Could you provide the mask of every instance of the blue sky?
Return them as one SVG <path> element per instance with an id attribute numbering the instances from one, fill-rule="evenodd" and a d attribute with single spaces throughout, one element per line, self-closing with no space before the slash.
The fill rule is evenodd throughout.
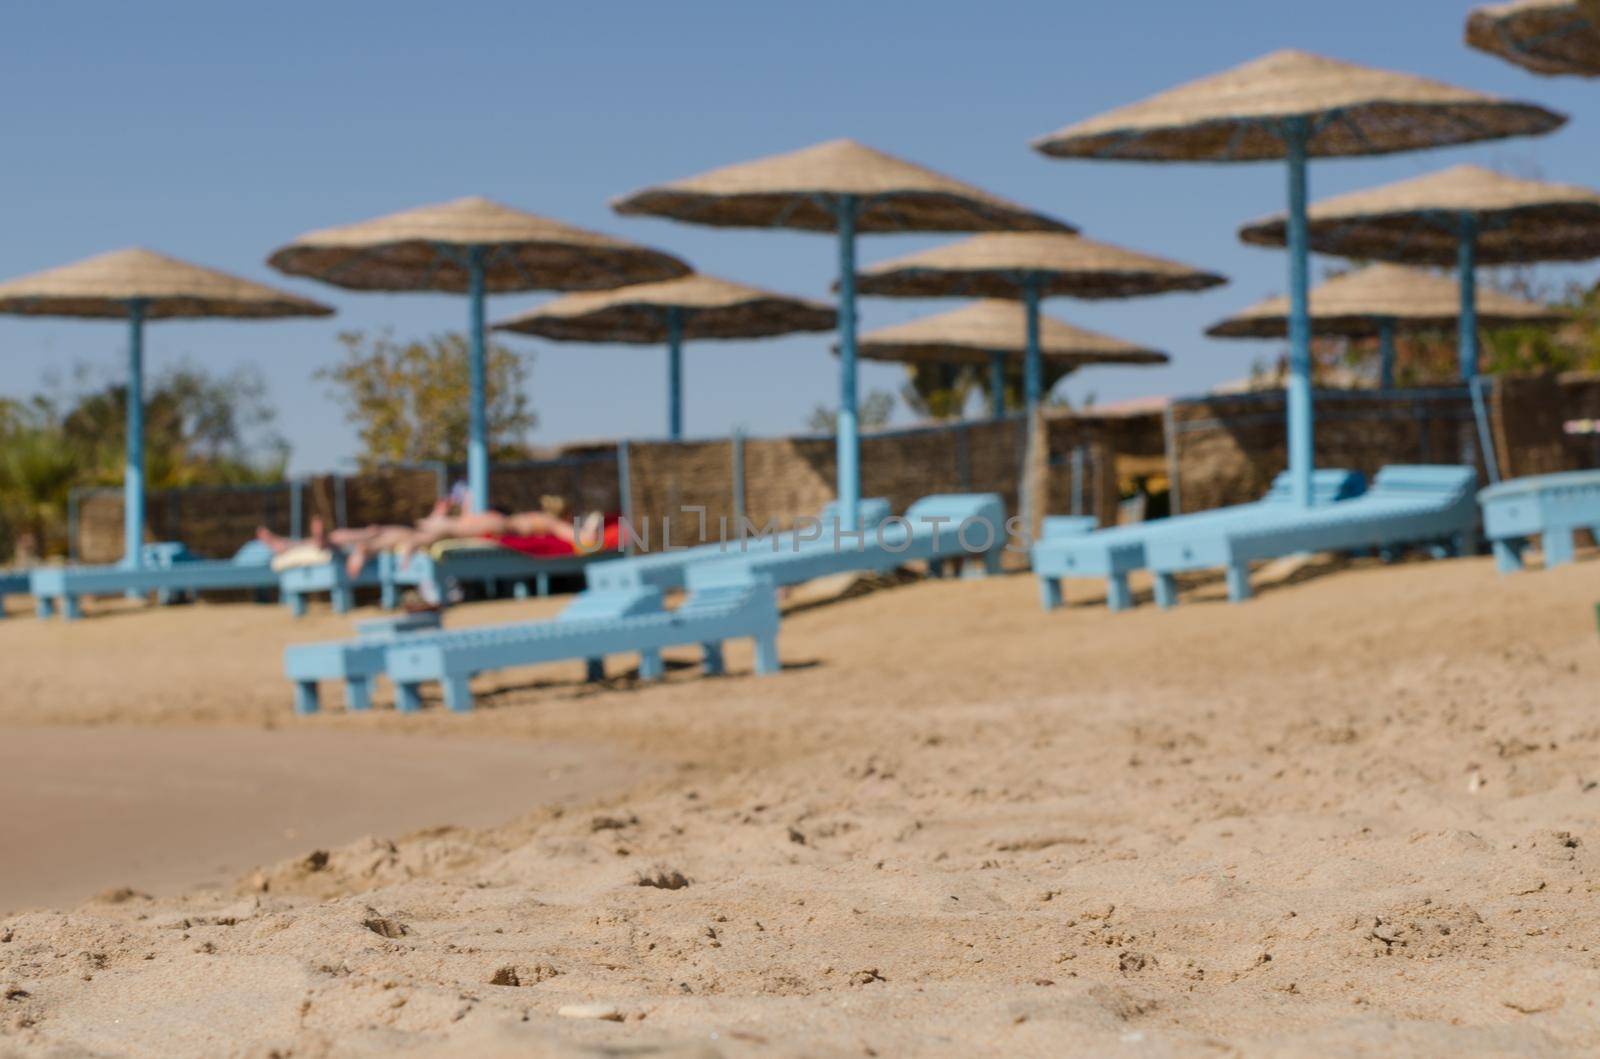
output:
<path id="1" fill-rule="evenodd" d="M 1047 312 L 1172 352 L 1169 368 L 1085 370 L 1062 387 L 1071 398 L 1186 393 L 1244 374 L 1273 344 L 1206 340 L 1205 325 L 1285 286 L 1282 254 L 1237 243 L 1239 223 L 1282 208 L 1282 166 L 1148 166 L 1050 161 L 1027 148 L 1032 136 L 1287 45 L 1548 104 L 1574 120 L 1553 137 L 1313 166 L 1314 199 L 1470 161 L 1571 183 L 1600 183 L 1599 98 L 1591 81 L 1536 78 L 1460 43 L 1467 5 L 1448 0 L 1119 4 L 1078 2 L 669 3 L 176 3 L 11 4 L 0 50 L 6 150 L 0 168 L 0 277 L 8 278 L 135 243 L 283 286 L 337 306 L 337 318 L 303 323 L 173 323 L 152 326 L 145 356 L 153 369 L 185 359 L 225 369 L 255 363 L 266 376 L 299 472 L 347 466 L 355 438 L 311 373 L 336 355 L 338 330 L 392 327 L 403 337 L 464 327 L 465 301 L 448 295 L 360 295 L 275 275 L 263 259 L 301 231 L 473 193 L 669 249 L 706 272 L 804 295 L 825 296 L 835 265 L 830 238 L 793 232 L 716 230 L 612 215 L 607 200 L 642 186 L 843 135 L 857 139 L 1076 222 L 1088 235 L 1224 272 L 1233 282 L 1211 293 L 1096 304 L 1052 300 Z M 686 419 L 690 434 L 793 432 L 837 387 L 826 335 L 763 342 L 694 344 L 686 355 Z M 534 442 L 663 432 L 664 355 L 651 348 L 551 344 L 509 337 L 536 351 L 531 397 L 542 420 Z M 111 380 L 121 368 L 125 335 L 115 324 L 0 318 L 0 393 L 22 395 L 80 363 Z M 863 327 L 898 322 L 954 303 L 875 299 L 863 302 Z M 950 239 L 886 235 L 862 240 L 863 264 Z M 867 365 L 862 388 L 899 388 L 897 367 Z M 491 319 L 537 304 L 543 294 L 494 298 Z"/>

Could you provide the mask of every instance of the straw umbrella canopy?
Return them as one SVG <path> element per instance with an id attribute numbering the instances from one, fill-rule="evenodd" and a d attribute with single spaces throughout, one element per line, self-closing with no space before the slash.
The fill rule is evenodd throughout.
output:
<path id="1" fill-rule="evenodd" d="M 1391 264 L 1378 264 L 1337 276 L 1311 290 L 1308 302 L 1313 334 L 1357 338 L 1378 338 L 1380 343 L 1380 386 L 1385 389 L 1393 387 L 1394 339 L 1397 333 L 1435 332 L 1456 326 L 1460 313 L 1459 283 L 1436 272 Z M 1282 338 L 1288 335 L 1290 308 L 1287 297 L 1275 297 L 1258 303 L 1210 327 L 1206 333 L 1215 338 Z M 1478 324 L 1489 327 L 1555 324 L 1565 319 L 1557 310 L 1490 289 L 1482 292 L 1478 306 Z"/>
<path id="2" fill-rule="evenodd" d="M 1419 264 L 1456 265 L 1459 284 L 1458 354 L 1460 378 L 1470 386 L 1479 361 L 1477 265 L 1545 261 L 1574 261 L 1600 257 L 1600 194 L 1584 188 L 1509 177 L 1480 167 L 1463 165 L 1377 188 L 1337 196 L 1311 206 L 1308 212 L 1309 246 L 1320 252 L 1358 258 Z M 1284 218 L 1273 217 L 1244 226 L 1239 236 L 1247 243 L 1282 246 L 1286 238 Z M 1470 391 L 1479 415 L 1483 414 L 1481 393 L 1475 387 Z"/>
<path id="3" fill-rule="evenodd" d="M 860 336 L 859 351 L 863 358 L 916 364 L 923 363 L 988 366 L 991 373 L 990 393 L 992 418 L 1002 418 L 1008 361 L 1014 363 L 1036 353 L 1041 360 L 1070 370 L 1085 365 L 1160 365 L 1170 361 L 1166 353 L 1078 327 L 1048 315 L 1032 315 L 1015 300 L 986 298 L 957 309 L 869 331 Z"/>
<path id="4" fill-rule="evenodd" d="M 358 291 L 439 291 L 469 295 L 470 389 L 468 476 L 473 505 L 480 511 L 488 508 L 488 466 L 484 306 L 485 294 L 539 290 L 591 290 L 676 277 L 691 271 L 685 263 L 669 254 L 568 225 L 475 196 L 390 214 L 367 221 L 309 232 L 274 252 L 267 261 L 276 269 Z"/>
<path id="5" fill-rule="evenodd" d="M 1288 160 L 1290 329 L 1289 444 L 1291 479 L 1297 502 L 1311 504 L 1313 414 L 1310 377 L 1310 335 L 1307 301 L 1309 274 L 1306 228 L 1306 166 L 1309 157 L 1374 155 L 1553 131 L 1566 120 L 1560 115 L 1533 104 L 1507 101 L 1413 76 L 1367 68 L 1293 50 L 1279 52 L 1062 129 L 1035 141 L 1035 148 L 1052 157 L 1141 161 L 1234 162 L 1282 159 Z"/>
<path id="6" fill-rule="evenodd" d="M 494 329 L 538 336 L 559 341 L 668 345 L 668 435 L 675 440 L 682 436 L 682 342 L 697 339 L 748 339 L 833 330 L 837 315 L 831 306 L 699 274 L 666 281 L 634 285 L 614 290 L 567 295 L 493 325 Z"/>
<path id="7" fill-rule="evenodd" d="M 847 529 L 857 526 L 860 490 L 859 443 L 856 414 L 857 371 L 855 249 L 857 233 L 996 231 L 1073 231 L 1072 226 L 933 171 L 848 140 L 835 140 L 793 152 L 728 166 L 693 177 L 639 191 L 614 202 L 614 208 L 624 215 L 652 215 L 720 227 L 779 227 L 837 234 L 839 254 L 840 401 L 837 436 L 837 467 L 841 522 Z"/>
<path id="8" fill-rule="evenodd" d="M 1024 388 L 1026 412 L 1031 416 L 1040 401 L 1040 299 L 1049 295 L 1092 299 L 1126 298 L 1176 291 L 1198 291 L 1226 283 L 1225 277 L 1069 233 L 990 233 L 893 259 L 863 270 L 857 277 L 857 288 L 862 294 L 901 297 L 945 297 L 958 296 L 1021 299 L 1028 338 L 1024 350 Z"/>
<path id="9" fill-rule="evenodd" d="M 1534 73 L 1549 76 L 1565 75 L 1600 76 L 1600 0 L 1590 0 L 1588 11 L 1579 0 L 1514 0 L 1473 9 L 1467 21 L 1465 39 L 1470 46 L 1497 56 Z"/>
<path id="10" fill-rule="evenodd" d="M 0 284 L 0 312 L 17 315 L 127 320 L 128 326 L 128 360 L 124 492 L 125 566 L 140 566 L 144 527 L 143 377 L 143 329 L 146 320 L 215 318 L 260 320 L 299 317 L 327 317 L 334 312 L 327 306 L 257 283 L 138 247 L 111 252 Z"/>

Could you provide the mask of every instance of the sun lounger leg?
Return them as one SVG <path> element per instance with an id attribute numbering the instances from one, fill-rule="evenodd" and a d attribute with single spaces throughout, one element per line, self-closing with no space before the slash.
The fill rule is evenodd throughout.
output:
<path id="1" fill-rule="evenodd" d="M 536 590 L 539 597 L 547 597 L 550 593 L 550 578 L 548 572 L 540 572 L 536 574 Z"/>
<path id="2" fill-rule="evenodd" d="M 1523 567 L 1521 556 L 1522 547 L 1520 542 L 1505 540 L 1495 540 L 1492 545 L 1498 571 L 1503 574 L 1507 574 L 1520 571 Z"/>
<path id="3" fill-rule="evenodd" d="M 393 611 L 398 606 L 399 590 L 395 582 L 386 577 L 381 581 L 380 594 L 380 604 L 382 609 L 386 611 Z"/>
<path id="4" fill-rule="evenodd" d="M 530 597 L 530 592 L 528 583 L 524 580 L 518 580 L 513 583 L 513 597 L 518 600 L 524 600 Z"/>
<path id="5" fill-rule="evenodd" d="M 1121 611 L 1130 608 L 1133 604 L 1131 591 L 1126 573 L 1116 573 L 1108 576 L 1107 597 L 1107 608 L 1112 611 Z"/>
<path id="6" fill-rule="evenodd" d="M 1154 594 L 1157 604 L 1164 609 L 1173 607 L 1177 602 L 1177 591 L 1175 579 L 1171 573 L 1157 572 L 1154 576 Z"/>
<path id="7" fill-rule="evenodd" d="M 1227 567 L 1226 576 L 1229 600 L 1236 603 L 1246 601 L 1251 598 L 1252 592 L 1249 580 L 1249 569 L 1247 564 L 1237 562 L 1231 564 Z"/>
<path id="8" fill-rule="evenodd" d="M 347 677 L 346 684 L 346 709 L 352 711 L 364 711 L 369 709 L 371 705 L 370 684 L 366 677 Z"/>
<path id="9" fill-rule="evenodd" d="M 995 549 L 984 554 L 982 559 L 984 572 L 991 576 L 997 576 L 1003 573 L 1003 552 L 999 549 Z"/>
<path id="10" fill-rule="evenodd" d="M 289 609 L 293 617 L 298 618 L 305 616 L 307 608 L 306 598 L 302 593 L 294 592 L 286 592 L 283 597 L 283 602 Z"/>
<path id="11" fill-rule="evenodd" d="M 586 659 L 586 680 L 590 682 L 601 682 L 606 679 L 604 658 L 596 658 Z"/>
<path id="12" fill-rule="evenodd" d="M 1064 601 L 1061 585 L 1059 579 L 1051 578 L 1039 578 L 1038 581 L 1042 608 L 1047 612 L 1061 607 Z"/>
<path id="13" fill-rule="evenodd" d="M 703 656 L 703 673 L 708 676 L 719 676 L 725 673 L 725 665 L 723 651 L 723 645 L 719 642 L 707 642 L 702 644 Z"/>
<path id="14" fill-rule="evenodd" d="M 35 606 L 35 612 L 37 617 L 42 619 L 51 617 L 55 609 L 55 604 L 51 597 L 44 596 L 36 597 Z"/>
<path id="15" fill-rule="evenodd" d="M 640 653 L 639 668 L 640 678 L 644 680 L 658 680 L 664 676 L 664 664 L 659 651 L 655 650 L 647 650 Z"/>
<path id="16" fill-rule="evenodd" d="M 63 596 L 62 616 L 67 621 L 77 620 L 83 616 L 79 598 L 76 594 L 69 594 Z"/>
<path id="17" fill-rule="evenodd" d="M 945 574 L 945 560 L 936 558 L 929 560 L 927 566 L 928 576 L 931 578 L 943 578 Z"/>
<path id="18" fill-rule="evenodd" d="M 779 672 L 781 668 L 775 635 L 757 636 L 755 642 L 756 653 L 755 666 L 756 673 L 760 675 L 767 675 Z"/>
<path id="19" fill-rule="evenodd" d="M 353 608 L 353 590 L 349 588 L 343 588 L 335 587 L 330 594 L 330 599 L 334 612 L 338 614 L 345 614 Z"/>
<path id="20" fill-rule="evenodd" d="M 445 704 L 448 709 L 458 713 L 469 712 L 474 708 L 468 677 L 464 675 L 448 676 L 441 681 Z"/>
<path id="21" fill-rule="evenodd" d="M 399 712 L 408 713 L 420 710 L 421 706 L 421 693 L 419 684 L 409 683 L 403 683 L 396 686 L 396 707 Z"/>
<path id="22" fill-rule="evenodd" d="M 1544 563 L 1546 569 L 1572 562 L 1574 558 L 1572 531 L 1565 529 L 1546 531 L 1542 537 L 1542 546 L 1544 554 Z"/>
<path id="23" fill-rule="evenodd" d="M 316 681 L 296 681 L 294 689 L 294 706 L 296 714 L 307 715 L 318 713 L 319 708 L 318 687 Z"/>
<path id="24" fill-rule="evenodd" d="M 485 594 L 488 599 L 495 599 L 499 598 L 499 584 L 498 580 L 490 578 L 484 582 Z"/>

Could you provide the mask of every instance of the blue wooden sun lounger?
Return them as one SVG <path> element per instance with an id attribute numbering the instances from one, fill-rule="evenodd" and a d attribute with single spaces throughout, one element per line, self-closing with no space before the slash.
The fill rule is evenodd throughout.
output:
<path id="1" fill-rule="evenodd" d="M 1045 519 L 1041 540 L 1031 549 L 1031 566 L 1039 581 L 1042 606 L 1048 611 L 1063 605 L 1061 579 L 1068 577 L 1107 577 L 1107 600 L 1108 610 L 1121 611 L 1134 605 L 1128 581 L 1128 573 L 1147 567 L 1146 542 L 1158 535 L 1188 532 L 1188 527 L 1203 526 L 1225 519 L 1253 517 L 1261 511 L 1292 505 L 1291 479 L 1287 472 L 1278 474 L 1266 495 L 1257 502 L 1130 525 L 1095 529 L 1094 519 L 1064 517 Z M 1357 471 L 1330 469 L 1313 472 L 1314 505 L 1328 504 L 1359 495 L 1365 488 L 1365 478 Z"/>
<path id="2" fill-rule="evenodd" d="M 251 540 L 229 560 L 202 560 L 193 557 L 181 544 L 169 543 L 144 546 L 141 566 L 73 566 L 36 568 L 29 574 L 29 590 L 35 598 L 38 616 L 47 617 L 58 610 L 65 620 L 81 618 L 81 596 L 154 593 L 163 604 L 205 591 L 252 590 L 263 592 L 278 586 L 278 575 L 270 569 L 271 553 L 265 545 Z"/>
<path id="3" fill-rule="evenodd" d="M 1520 478 L 1491 485 L 1478 494 L 1484 521 L 1485 535 L 1490 539 L 1499 571 L 1507 573 L 1523 569 L 1522 554 L 1530 538 L 1540 536 L 1545 569 L 1571 562 L 1574 554 L 1573 532 L 1585 528 L 1600 537 L 1600 471 L 1576 471 Z"/>
<path id="4" fill-rule="evenodd" d="M 334 613 L 344 614 L 353 608 L 356 588 L 378 588 L 382 609 L 393 610 L 399 605 L 402 589 L 413 586 L 431 604 L 447 603 L 450 582 L 483 584 L 492 596 L 502 584 L 510 583 L 514 598 L 527 598 L 530 581 L 537 596 L 549 595 L 552 577 L 581 574 L 592 565 L 615 559 L 614 551 L 584 555 L 537 557 L 487 543 L 480 547 L 455 547 L 436 556 L 420 552 L 405 559 L 389 551 L 371 557 L 357 576 L 351 577 L 344 566 L 345 554 L 336 549 L 330 562 L 286 568 L 279 573 L 279 591 L 296 618 L 307 613 L 307 596 L 327 592 Z"/>
<path id="5" fill-rule="evenodd" d="M 1164 608 L 1177 602 L 1175 573 L 1188 570 L 1225 567 L 1230 601 L 1239 602 L 1250 598 L 1249 562 L 1304 553 L 1374 549 L 1387 554 L 1406 544 L 1429 544 L 1445 554 L 1459 554 L 1469 543 L 1476 527 L 1475 469 L 1463 466 L 1394 466 L 1381 469 L 1370 490 L 1360 497 L 1321 507 L 1264 509 L 1245 519 L 1224 519 L 1190 526 L 1186 533 L 1156 536 L 1146 543 L 1147 560 L 1155 576 L 1155 599 Z"/>
<path id="6" fill-rule="evenodd" d="M 766 578 L 782 587 L 840 573 L 889 571 L 911 561 L 926 561 L 933 576 L 941 575 L 946 564 L 980 562 L 987 573 L 998 573 L 1006 539 L 1003 501 L 995 494 L 929 496 L 912 504 L 903 517 L 890 517 L 862 534 L 841 534 L 827 546 L 784 547 L 782 542 L 751 545 L 748 550 L 707 559 L 690 568 L 692 572 L 703 567 L 722 567 L 744 571 L 746 576 Z"/>
<path id="7" fill-rule="evenodd" d="M 331 561 L 311 565 L 291 566 L 276 573 L 281 598 L 295 617 L 303 617 L 307 613 L 309 595 L 327 593 L 334 613 L 343 614 L 353 608 L 355 589 L 367 587 L 383 587 L 382 571 L 384 555 L 369 558 L 357 575 L 351 577 L 346 568 L 344 552 L 334 548 Z"/>
<path id="8" fill-rule="evenodd" d="M 558 556 L 533 556 L 493 544 L 479 546 L 453 547 L 439 554 L 419 553 L 402 562 L 400 557 L 390 554 L 382 557 L 379 574 L 384 608 L 392 609 L 398 604 L 400 589 L 415 586 L 426 600 L 437 603 L 447 600 L 450 582 L 482 584 L 490 596 L 497 595 L 501 586 L 509 583 L 514 598 L 523 599 L 532 594 L 542 597 L 550 595 L 551 578 L 583 574 L 593 564 L 614 560 L 619 556 L 614 551 Z"/>
<path id="9" fill-rule="evenodd" d="M 674 611 L 662 608 L 659 589 L 635 589 L 627 614 L 618 615 L 605 600 L 606 613 L 588 617 L 589 609 L 601 605 L 594 597 L 577 605 L 582 609 L 550 621 L 498 625 L 397 640 L 386 651 L 385 670 L 397 687 L 397 707 L 403 711 L 418 709 L 422 683 L 437 682 L 442 686 L 446 707 L 457 712 L 472 709 L 470 677 L 482 672 L 568 659 L 587 659 L 591 676 L 595 675 L 596 661 L 615 653 L 638 653 L 640 677 L 655 680 L 665 673 L 660 651 L 671 646 L 701 645 L 707 674 L 723 672 L 722 641 L 750 637 L 756 644 L 756 673 L 769 675 L 780 668 L 776 644 L 779 620 L 774 588 L 769 579 L 747 577 L 737 570 L 690 570 L 687 599 Z"/>
<path id="10" fill-rule="evenodd" d="M 4 601 L 5 595 L 20 594 L 27 594 L 30 590 L 30 572 L 23 570 L 0 571 L 0 618 L 5 617 Z"/>
<path id="11" fill-rule="evenodd" d="M 831 502 L 823 508 L 814 526 L 763 536 L 740 537 L 736 530 L 734 538 L 689 547 L 645 553 L 593 564 L 586 569 L 586 584 L 590 589 L 609 590 L 647 586 L 668 590 L 684 587 L 690 566 L 709 559 L 723 558 L 760 549 L 819 547 L 830 547 L 838 524 L 837 502 Z M 890 506 L 885 498 L 868 498 L 861 501 L 859 511 L 861 526 L 873 528 L 890 517 Z"/>
<path id="12" fill-rule="evenodd" d="M 371 704 L 371 681 L 383 672 L 386 648 L 400 636 L 418 636 L 439 631 L 442 625 L 438 611 L 425 611 L 398 617 L 373 619 L 356 623 L 357 638 L 353 640 L 292 645 L 285 649 L 285 672 L 295 686 L 295 711 L 301 714 L 316 713 L 319 707 L 318 681 L 344 680 L 346 708 L 354 711 L 367 710 Z"/>

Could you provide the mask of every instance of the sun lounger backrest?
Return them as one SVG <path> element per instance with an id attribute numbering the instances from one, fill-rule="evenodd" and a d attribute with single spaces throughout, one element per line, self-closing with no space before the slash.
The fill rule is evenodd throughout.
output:
<path id="1" fill-rule="evenodd" d="M 1313 472 L 1312 486 L 1314 506 L 1334 502 L 1361 495 L 1367 486 L 1365 476 L 1360 472 L 1341 469 L 1322 469 Z M 1268 491 L 1262 498 L 1262 503 L 1288 503 L 1293 501 L 1291 473 L 1285 471 L 1277 475 Z"/>
<path id="2" fill-rule="evenodd" d="M 858 505 L 858 512 L 862 528 L 872 528 L 891 516 L 891 508 L 889 502 L 885 497 L 861 498 Z M 826 531 L 830 530 L 833 524 L 839 517 L 840 511 L 838 501 L 834 500 L 825 505 L 818 516 Z"/>
<path id="3" fill-rule="evenodd" d="M 1368 495 L 1375 498 L 1444 498 L 1473 493 L 1476 486 L 1476 471 L 1470 467 L 1450 465 L 1391 465 L 1381 469 Z"/>

